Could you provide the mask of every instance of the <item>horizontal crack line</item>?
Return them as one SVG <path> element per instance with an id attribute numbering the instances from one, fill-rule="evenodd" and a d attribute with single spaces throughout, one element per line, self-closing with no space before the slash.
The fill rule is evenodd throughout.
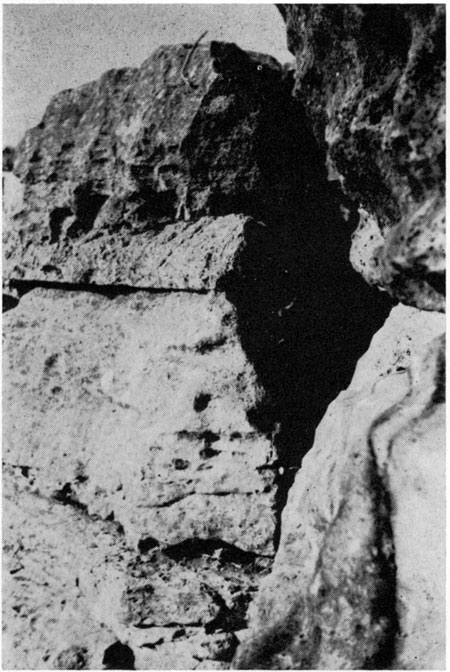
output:
<path id="1" fill-rule="evenodd" d="M 16 289 L 21 295 L 36 288 L 55 289 L 66 291 L 82 291 L 104 295 L 110 298 L 121 295 L 126 295 L 141 292 L 146 292 L 152 294 L 182 293 L 199 294 L 206 294 L 213 290 L 213 288 L 166 287 L 162 287 L 132 286 L 124 284 L 99 285 L 88 283 L 78 283 L 38 280 L 15 279 L 13 278 L 9 280 L 9 285 L 11 289 Z"/>
<path id="2" fill-rule="evenodd" d="M 253 491 L 248 492 L 236 491 L 212 492 L 201 492 L 193 491 L 188 493 L 159 504 L 150 505 L 149 507 L 141 507 L 144 508 L 163 508 L 168 507 L 181 501 L 189 497 L 194 496 L 210 496 L 223 497 L 232 495 L 236 495 L 248 497 L 260 493 Z"/>

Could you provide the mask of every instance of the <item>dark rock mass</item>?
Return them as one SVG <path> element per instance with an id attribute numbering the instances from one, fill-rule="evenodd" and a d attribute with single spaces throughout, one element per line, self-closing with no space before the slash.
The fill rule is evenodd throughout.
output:
<path id="1" fill-rule="evenodd" d="M 287 24 L 288 43 L 297 60 L 297 95 L 304 104 L 313 123 L 317 139 L 326 151 L 329 171 L 332 176 L 341 179 L 344 190 L 360 204 L 362 237 L 358 235 L 353 256 L 354 263 L 370 282 L 381 285 L 403 302 L 429 310 L 443 310 L 445 290 L 444 186 L 445 152 L 445 6 L 437 4 L 419 5 L 380 4 L 320 5 L 296 4 L 278 6 Z M 367 225 L 367 212 L 374 221 Z"/>
<path id="2" fill-rule="evenodd" d="M 208 45 L 161 47 L 140 68 L 109 71 L 95 82 L 58 94 L 51 102 L 40 124 L 25 135 L 17 150 L 13 171 L 24 186 L 24 201 L 5 240 L 5 273 L 12 278 L 83 282 L 85 277 L 104 284 L 136 284 L 130 277 L 132 265 L 96 279 L 103 258 L 117 252 L 144 232 L 146 240 L 166 225 L 178 221 L 197 221 L 202 215 L 217 216 L 237 212 L 264 218 L 265 223 L 280 223 L 293 216 L 325 179 L 316 144 L 301 107 L 291 97 L 293 81 L 272 57 L 246 53 L 234 45 L 213 42 Z M 85 260 L 82 252 L 88 241 L 92 259 Z"/>

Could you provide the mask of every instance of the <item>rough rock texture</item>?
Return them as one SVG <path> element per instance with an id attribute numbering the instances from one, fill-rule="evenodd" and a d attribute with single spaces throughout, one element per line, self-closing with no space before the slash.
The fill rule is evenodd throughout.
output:
<path id="1" fill-rule="evenodd" d="M 8 410 L 4 424 L 4 476 L 13 484 L 5 516 L 9 526 L 5 550 L 9 573 L 5 595 L 5 657 L 10 668 L 167 669 L 226 669 L 238 643 L 237 633 L 246 627 L 247 606 L 271 560 L 277 528 L 276 502 L 278 465 L 272 434 L 257 429 L 252 421 L 265 394 L 238 338 L 236 311 L 222 292 L 180 291 L 143 291 L 111 297 L 91 292 L 62 289 L 34 288 L 4 317 L 4 402 Z M 243 234 L 245 219 L 236 218 L 230 230 Z M 32 593 L 23 591 L 31 580 Z"/>
<path id="2" fill-rule="evenodd" d="M 259 579 L 267 570 L 267 560 L 211 544 L 161 550 L 155 548 L 140 556 L 127 546 L 118 524 L 104 522 L 76 508 L 17 489 L 11 469 L 4 472 L 4 570 L 3 591 L 4 613 L 3 664 L 6 669 L 193 669 L 202 665 L 208 669 L 223 669 L 233 654 L 237 641 L 232 631 L 244 628 L 246 607 Z"/>
<path id="3" fill-rule="evenodd" d="M 270 577 L 264 581 L 251 610 L 251 635 L 237 652 L 236 668 L 296 669 L 441 669 L 445 664 L 445 497 L 444 364 L 443 317 L 400 306 L 393 313 L 358 365 L 352 385 L 332 403 L 318 428 L 315 443 L 296 478 L 283 513 L 280 547 Z"/>
<path id="4" fill-rule="evenodd" d="M 222 296 L 172 293 L 166 295 L 139 293 L 113 300 L 89 293 L 37 289 L 24 296 L 17 309 L 5 316 L 5 379 L 4 400 L 10 410 L 4 426 L 4 460 L 26 474 L 29 489 L 44 496 L 73 500 L 86 507 L 89 513 L 120 521 L 128 538 L 136 544 L 150 537 L 163 544 L 176 544 L 191 538 L 218 539 L 261 554 L 272 554 L 275 519 L 273 508 L 274 456 L 271 440 L 256 432 L 247 418 L 261 397 L 253 368 L 247 361 L 237 338 L 234 310 Z"/>
<path id="5" fill-rule="evenodd" d="M 300 60 L 299 81 L 322 148 L 318 145 L 301 103 L 292 96 L 293 76 L 270 58 L 221 43 L 162 47 L 138 69 L 111 71 L 94 83 L 55 96 L 38 127 L 29 131 L 6 163 L 15 167 L 4 176 L 6 302 L 4 364 L 4 490 L 6 500 L 4 658 L 12 669 L 227 669 L 240 641 L 236 664 L 242 667 L 432 667 L 440 664 L 442 632 L 442 387 L 439 343 L 424 360 L 424 346 L 443 331 L 442 315 L 398 305 L 364 357 L 355 365 L 392 308 L 392 298 L 368 284 L 380 285 L 418 307 L 440 309 L 440 241 L 430 250 L 429 227 L 421 224 L 441 198 L 434 151 L 440 145 L 432 112 L 427 127 L 418 110 L 434 109 L 437 90 L 427 74 L 433 64 L 417 65 L 423 31 L 423 51 L 438 58 L 433 39 L 441 9 L 396 8 L 387 32 L 397 31 L 399 15 L 414 27 L 409 54 L 394 59 L 375 17 L 392 18 L 386 9 L 295 5 L 285 10 L 294 42 L 297 22 L 310 42 Z M 418 77 L 412 118 L 400 123 L 421 157 L 405 159 L 400 178 L 401 146 L 386 147 L 401 101 Z M 382 106 L 368 145 L 359 151 L 367 95 L 382 98 L 390 76 L 394 87 L 392 119 Z M 327 182 L 325 130 L 329 154 L 355 203 L 343 194 L 338 180 Z M 349 51 L 345 77 L 329 76 L 327 61 L 343 57 L 341 49 Z M 350 113 L 353 119 L 347 164 L 341 142 Z M 315 447 L 304 459 L 326 407 L 348 383 L 318 428 Z M 322 23 L 332 17 L 325 50 L 320 50 Z M 417 226 L 418 235 L 404 247 L 401 235 Z M 376 29 L 363 49 L 368 14 Z M 247 611 L 263 579 L 264 585 L 251 608 L 250 631 Z M 328 118 L 316 113 L 323 102 Z M 421 534 L 412 538 L 410 521 Z"/>
<path id="6" fill-rule="evenodd" d="M 286 219 L 308 196 L 314 182 L 323 181 L 316 145 L 301 108 L 291 96 L 293 81 L 273 58 L 258 54 L 248 54 L 233 45 L 214 42 L 206 45 L 161 47 L 137 69 L 110 70 L 97 81 L 58 94 L 49 105 L 40 125 L 28 132 L 15 151 L 14 172 L 24 186 L 23 205 L 9 220 L 4 236 L 5 277 L 12 279 L 115 283 L 143 285 L 142 250 L 153 253 L 151 240 L 157 230 L 177 220 L 199 220 L 201 216 L 243 212 L 269 220 Z M 294 131 L 304 124 L 301 135 Z"/>
<path id="7" fill-rule="evenodd" d="M 278 6 L 287 23 L 289 47 L 297 58 L 297 91 L 314 124 L 317 138 L 326 147 L 330 174 L 340 178 L 347 193 L 358 201 L 363 210 L 353 255 L 359 268 L 369 281 L 384 287 L 403 302 L 428 310 L 443 310 L 445 289 L 444 186 L 445 156 L 445 5 L 322 5 L 292 4 Z"/>
<path id="8" fill-rule="evenodd" d="M 75 246 L 57 250 L 53 253 L 44 246 L 30 245 L 21 257 L 23 265 L 37 270 L 32 276 L 33 280 L 89 285 L 123 286 L 156 289 L 177 289 L 193 291 L 207 291 L 215 288 L 218 281 L 231 271 L 238 258 L 238 253 L 245 243 L 243 230 L 246 219 L 228 216 L 219 218 L 205 217 L 194 223 L 182 222 L 168 224 L 157 235 L 144 237 L 133 236 L 126 232 L 84 238 Z M 13 280 L 11 284 L 17 287 L 18 281 Z"/>

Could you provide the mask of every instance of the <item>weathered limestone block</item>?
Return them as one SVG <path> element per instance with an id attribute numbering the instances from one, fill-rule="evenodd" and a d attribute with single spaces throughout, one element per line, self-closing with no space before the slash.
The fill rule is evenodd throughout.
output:
<path id="1" fill-rule="evenodd" d="M 194 223 L 181 222 L 167 225 L 160 233 L 142 236 L 131 236 L 126 232 L 100 232 L 98 236 L 86 237 L 78 242 L 61 247 L 28 245 L 21 249 L 19 232 L 15 235 L 14 250 L 20 253 L 20 260 L 16 260 L 14 274 L 16 279 L 29 278 L 28 269 L 33 269 L 32 280 L 62 283 L 125 286 L 155 289 L 177 289 L 197 291 L 207 291 L 215 288 L 218 281 L 235 267 L 239 253 L 245 245 L 245 229 L 253 228 L 258 234 L 258 225 L 246 217 L 230 215 L 216 218 L 205 217 Z"/>
<path id="2" fill-rule="evenodd" d="M 247 417 L 263 398 L 253 367 L 244 354 L 237 335 L 235 310 L 223 295 L 173 292 L 158 294 L 141 292 L 112 299 L 90 293 L 37 289 L 24 296 L 17 308 L 5 316 L 4 402 L 9 410 L 4 424 L 4 460 L 26 476 L 21 480 L 34 493 L 80 503 L 91 513 L 119 521 L 134 545 L 151 536 L 162 544 L 176 544 L 189 538 L 218 539 L 261 554 L 272 554 L 275 521 L 274 502 L 274 451 L 271 438 L 256 430 Z"/>
<path id="3" fill-rule="evenodd" d="M 237 652 L 235 667 L 245 669 L 363 669 L 372 668 L 441 669 L 445 664 L 445 429 L 443 399 L 444 350 L 442 333 L 445 327 L 444 317 L 398 306 L 358 366 L 354 381 L 330 406 L 316 433 L 315 443 L 297 475 L 282 516 L 282 537 L 271 575 L 264 582 L 251 608 L 250 635 Z M 423 347 L 426 336 L 436 338 Z"/>
<path id="4" fill-rule="evenodd" d="M 445 168 L 445 6 L 441 4 L 423 5 L 322 5 L 292 4 L 278 6 L 286 21 L 289 47 L 297 58 L 297 92 L 314 124 L 317 138 L 327 150 L 330 173 L 341 180 L 345 191 L 354 198 L 364 210 L 354 253 L 358 266 L 368 266 L 371 279 L 403 302 L 428 310 L 443 310 L 445 290 L 444 172 Z M 367 216 L 373 220 L 368 226 Z"/>
<path id="5" fill-rule="evenodd" d="M 161 47 L 139 67 L 107 72 L 99 80 L 56 95 L 47 109 L 41 123 L 27 133 L 15 152 L 14 172 L 24 189 L 22 207 L 9 217 L 4 236 L 4 272 L 7 279 L 116 283 L 123 282 L 145 286 L 140 272 L 144 254 L 153 254 L 159 242 L 152 241 L 154 234 L 175 221 L 184 232 L 184 221 L 198 221 L 202 216 L 244 212 L 269 220 L 297 212 L 299 202 L 306 199 L 315 175 L 324 181 L 315 141 L 307 123 L 299 136 L 294 130 L 305 121 L 304 114 L 291 94 L 293 81 L 272 57 L 240 51 L 234 44 L 215 43 Z"/>
<path id="6" fill-rule="evenodd" d="M 201 663 L 207 669 L 226 669 L 238 642 L 235 632 L 245 627 L 246 607 L 261 578 L 267 571 L 268 561 L 219 546 L 214 550 L 206 545 L 181 549 L 168 555 L 156 548 L 138 556 L 127 544 L 117 525 L 88 515 L 78 508 L 25 492 L 13 484 L 11 468 L 4 472 L 3 665 L 9 669 L 193 669 Z"/>

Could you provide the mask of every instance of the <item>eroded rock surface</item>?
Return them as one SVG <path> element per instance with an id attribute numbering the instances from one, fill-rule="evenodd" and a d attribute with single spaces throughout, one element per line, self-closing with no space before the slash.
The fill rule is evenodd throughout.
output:
<path id="1" fill-rule="evenodd" d="M 392 306 L 391 298 L 366 284 L 379 285 L 421 308 L 441 309 L 441 242 L 430 242 L 431 218 L 442 203 L 434 152 L 440 148 L 433 111 L 429 136 L 420 115 L 400 124 L 420 156 L 402 163 L 400 142 L 383 154 L 394 124 L 376 90 L 392 80 L 394 117 L 415 75 L 420 49 L 440 60 L 433 42 L 441 9 L 395 9 L 390 36 L 400 15 L 413 24 L 410 54 L 394 60 L 376 22 L 365 52 L 361 45 L 368 18 L 385 9 L 295 5 L 286 9 L 293 47 L 297 22 L 310 42 L 302 55 L 298 81 L 321 142 L 326 130 L 330 165 L 360 206 L 361 221 L 353 240 L 350 265 L 350 236 L 357 223 L 356 204 L 343 195 L 338 182 L 326 182 L 325 152 L 318 146 L 301 104 L 292 97 L 293 77 L 271 58 L 219 43 L 162 47 L 139 68 L 111 71 L 95 82 L 55 96 L 38 127 L 29 131 L 14 153 L 14 172 L 5 174 L 5 274 L 7 293 L 4 357 L 4 474 L 6 505 L 5 658 L 12 669 L 227 669 L 240 641 L 236 665 L 277 669 L 440 666 L 442 623 L 442 418 L 441 343 L 424 359 L 424 347 L 443 331 L 442 316 L 399 305 L 353 370 Z M 367 96 L 381 106 L 370 140 L 359 153 Z M 430 98 L 418 86 L 417 99 L 434 108 L 438 70 L 426 60 Z M 341 56 L 341 47 L 349 50 L 345 77 L 328 77 L 328 61 Z M 349 382 L 318 428 L 315 447 L 302 463 L 326 407 Z M 328 47 L 320 52 L 322 22 L 332 16 Z M 347 138 L 348 114 L 354 117 L 346 164 L 341 137 Z M 408 523 L 416 502 L 413 520 L 421 536 L 412 539 Z M 247 611 L 263 578 L 264 584 L 251 609 L 250 631 Z M 405 225 L 411 234 L 406 249 L 401 235 Z M 410 167 L 424 184 L 415 188 Z M 282 517 L 288 490 L 301 466 Z M 338 45 L 343 25 L 349 42 Z M 268 576 L 282 532 L 272 576 Z"/>
<path id="2" fill-rule="evenodd" d="M 264 581 L 253 607 L 250 626 L 253 633 L 238 651 L 235 667 L 247 669 L 367 669 L 380 668 L 439 669 L 445 664 L 445 590 L 445 431 L 443 398 L 444 344 L 442 333 L 446 325 L 441 315 L 427 315 L 410 308 L 397 307 L 358 366 L 352 385 L 332 403 L 317 430 L 314 447 L 306 457 L 283 510 L 281 540 L 271 576 Z M 437 337 L 424 346 L 424 340 Z"/>
<path id="3" fill-rule="evenodd" d="M 78 244 L 57 249 L 53 252 L 44 246 L 28 246 L 21 256 L 23 265 L 37 270 L 32 276 L 32 281 L 39 281 L 89 286 L 93 285 L 122 287 L 137 287 L 151 289 L 176 289 L 192 291 L 207 291 L 215 288 L 218 281 L 231 271 L 238 257 L 238 253 L 245 243 L 244 226 L 247 220 L 242 217 L 229 216 L 220 218 L 205 217 L 194 223 L 180 222 L 166 225 L 158 234 L 150 236 L 130 236 L 128 232 L 105 233 L 93 238 L 85 237 Z M 21 287 L 21 281 L 11 281 L 12 288 Z"/>
<path id="4" fill-rule="evenodd" d="M 289 48 L 297 57 L 297 92 L 315 125 L 316 137 L 327 149 L 330 174 L 341 179 L 344 189 L 364 208 L 354 254 L 359 268 L 368 267 L 367 276 L 405 303 L 429 310 L 443 310 L 445 290 L 444 170 L 445 166 L 445 5 L 279 5 L 287 24 Z"/>
<path id="5" fill-rule="evenodd" d="M 302 110 L 291 94 L 293 81 L 273 58 L 241 51 L 235 44 L 215 43 L 161 47 L 138 68 L 106 72 L 98 81 L 58 94 L 49 105 L 40 125 L 28 132 L 15 151 L 14 171 L 24 188 L 22 207 L 9 218 L 4 237 L 5 277 L 12 279 L 138 284 L 150 280 L 141 265 L 143 250 L 154 253 L 153 235 L 168 223 L 199 220 L 203 216 L 243 212 L 268 220 L 285 219 L 308 197 L 316 178 L 323 183 L 316 145 Z M 293 130 L 305 125 L 300 136 Z"/>
<path id="6" fill-rule="evenodd" d="M 3 641 L 3 665 L 9 669 L 193 669 L 203 664 L 206 669 L 224 669 L 232 656 L 238 640 L 234 633 L 245 627 L 246 607 L 261 578 L 267 571 L 268 561 L 218 544 L 194 544 L 164 549 L 154 548 L 141 555 L 128 546 L 117 524 L 105 522 L 72 506 L 20 490 L 15 492 L 15 476 L 9 468 L 4 473 L 4 576 L 3 587 L 4 621 L 7 625 Z"/>
<path id="7" fill-rule="evenodd" d="M 175 544 L 190 538 L 220 539 L 243 549 L 268 555 L 272 553 L 275 518 L 273 509 L 274 453 L 270 438 L 257 432 L 247 419 L 262 395 L 254 372 L 237 339 L 235 313 L 223 296 L 171 293 L 166 295 L 139 293 L 113 300 L 87 293 L 37 289 L 24 296 L 18 308 L 5 316 L 5 401 L 10 409 L 5 424 L 4 461 L 27 473 L 25 481 L 32 492 L 78 502 L 103 518 L 112 517 L 123 525 L 126 535 L 136 544 L 150 536 L 163 544 Z"/>

